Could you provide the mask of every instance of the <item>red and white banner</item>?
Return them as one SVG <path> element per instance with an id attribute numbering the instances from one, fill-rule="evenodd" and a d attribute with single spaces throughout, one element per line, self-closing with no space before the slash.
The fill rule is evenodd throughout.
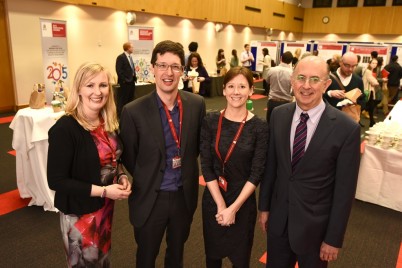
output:
<path id="1" fill-rule="evenodd" d="M 67 37 L 67 30 L 66 21 L 40 19 L 41 34 L 42 40 L 42 54 L 43 62 L 44 82 L 46 90 L 46 101 L 48 105 L 52 100 L 56 85 L 60 83 L 64 86 L 69 86 L 68 78 L 69 78 L 68 58 Z"/>
<path id="2" fill-rule="evenodd" d="M 134 63 L 137 77 L 137 81 L 153 81 L 153 76 L 150 72 L 151 60 L 152 52 L 154 45 L 154 27 L 128 26 L 128 40 L 133 43 L 134 49 L 132 56 Z"/>
<path id="3" fill-rule="evenodd" d="M 278 43 L 273 41 L 252 41 L 251 43 L 251 47 L 256 47 L 256 71 L 261 72 L 263 71 L 263 65 L 261 64 L 263 61 L 264 57 L 262 53 L 262 48 L 267 48 L 270 56 L 272 60 L 276 63 L 278 59 L 277 60 L 278 48 Z"/>
<path id="4" fill-rule="evenodd" d="M 361 56 L 361 64 L 365 69 L 371 59 L 371 52 L 373 51 L 377 51 L 378 53 L 378 57 L 382 57 L 383 59 L 383 68 L 389 61 L 389 57 L 391 49 L 391 47 L 390 46 L 380 45 L 372 45 L 357 44 L 353 44 L 349 45 L 349 51 L 351 51 L 355 53 L 356 54 Z"/>
<path id="5" fill-rule="evenodd" d="M 326 62 L 329 58 L 330 60 L 335 54 L 342 55 L 344 44 L 332 43 L 320 43 L 317 45 L 317 49 L 319 52 L 318 56 L 325 60 Z"/>

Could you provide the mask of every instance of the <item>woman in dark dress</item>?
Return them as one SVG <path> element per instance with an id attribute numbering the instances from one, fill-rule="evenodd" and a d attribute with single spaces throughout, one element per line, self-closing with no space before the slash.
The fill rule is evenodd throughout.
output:
<path id="1" fill-rule="evenodd" d="M 122 151 L 116 132 L 118 127 L 116 108 L 112 92 L 112 75 L 100 65 L 95 63 L 87 63 L 80 66 L 75 76 L 73 86 L 66 107 L 66 115 L 60 118 L 49 131 L 49 141 L 47 175 L 50 189 L 55 191 L 55 206 L 60 212 L 60 225 L 68 267 L 110 267 L 111 234 L 114 200 L 119 199 L 127 199 L 131 192 L 131 185 L 118 162 Z"/>
<path id="2" fill-rule="evenodd" d="M 184 85 L 183 90 L 199 94 L 203 96 L 210 96 L 210 84 L 211 80 L 199 54 L 194 52 L 189 55 L 187 64 L 185 67 L 185 74 L 187 74 L 183 77 Z M 192 76 L 191 73 L 196 72 L 198 76 Z"/>
<path id="3" fill-rule="evenodd" d="M 221 267 L 223 258 L 228 257 L 232 263 L 234 267 L 249 267 L 250 259 L 257 213 L 255 191 L 264 173 L 268 135 L 266 122 L 257 117 L 246 109 L 246 102 L 253 92 L 253 78 L 252 73 L 248 68 L 240 67 L 235 67 L 230 69 L 224 78 L 223 87 L 223 92 L 227 102 L 226 108 L 220 112 L 210 113 L 205 117 L 201 131 L 201 162 L 202 170 L 207 186 L 204 192 L 202 204 L 203 228 L 207 267 Z"/>

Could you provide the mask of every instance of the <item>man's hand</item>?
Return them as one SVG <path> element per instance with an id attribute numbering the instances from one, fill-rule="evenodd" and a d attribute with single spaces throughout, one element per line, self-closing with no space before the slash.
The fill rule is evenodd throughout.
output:
<path id="1" fill-rule="evenodd" d="M 332 90 L 330 91 L 331 97 L 339 99 L 344 99 L 345 97 L 345 92 L 342 90 Z"/>
<path id="2" fill-rule="evenodd" d="M 333 261 L 337 259 L 339 248 L 334 247 L 329 245 L 324 242 L 323 241 L 320 250 L 320 256 L 321 260 L 326 261 Z"/>
<path id="3" fill-rule="evenodd" d="M 263 232 L 266 232 L 267 230 L 267 225 L 269 216 L 269 212 L 265 211 L 260 211 L 259 216 L 259 217 L 258 221 Z"/>

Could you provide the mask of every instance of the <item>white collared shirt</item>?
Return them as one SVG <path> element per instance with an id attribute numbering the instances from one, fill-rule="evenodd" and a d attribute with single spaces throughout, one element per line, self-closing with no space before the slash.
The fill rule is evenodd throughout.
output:
<path id="1" fill-rule="evenodd" d="M 325 109 L 325 104 L 323 100 L 321 100 L 321 102 L 315 107 L 307 111 L 304 111 L 297 105 L 297 101 L 296 104 L 296 108 L 293 116 L 290 135 L 290 146 L 291 156 L 293 153 L 293 146 L 296 128 L 300 121 L 300 114 L 304 112 L 309 114 L 309 118 L 307 121 L 307 133 L 305 151 L 306 151 L 311 140 L 314 134 L 321 117 Z"/>

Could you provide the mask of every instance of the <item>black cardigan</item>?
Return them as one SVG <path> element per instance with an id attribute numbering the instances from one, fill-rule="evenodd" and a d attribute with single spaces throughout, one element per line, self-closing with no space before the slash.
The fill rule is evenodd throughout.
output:
<path id="1" fill-rule="evenodd" d="M 89 131 L 85 130 L 72 116 L 62 116 L 49 131 L 49 147 L 48 154 L 47 175 L 49 188 L 55 191 L 55 207 L 66 214 L 75 214 L 80 215 L 94 212 L 101 208 L 104 204 L 104 199 L 90 196 L 91 192 L 92 184 L 101 185 L 100 178 L 100 161 L 96 145 Z"/>

